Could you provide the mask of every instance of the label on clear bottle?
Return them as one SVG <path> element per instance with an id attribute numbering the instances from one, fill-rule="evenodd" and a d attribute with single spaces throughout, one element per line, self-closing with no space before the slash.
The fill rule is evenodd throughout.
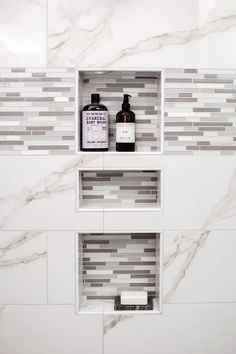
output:
<path id="1" fill-rule="evenodd" d="M 108 128 L 108 111 L 82 111 L 82 147 L 85 149 L 106 149 L 109 147 Z"/>
<path id="2" fill-rule="evenodd" d="M 116 142 L 119 143 L 135 143 L 135 123 L 116 123 Z"/>

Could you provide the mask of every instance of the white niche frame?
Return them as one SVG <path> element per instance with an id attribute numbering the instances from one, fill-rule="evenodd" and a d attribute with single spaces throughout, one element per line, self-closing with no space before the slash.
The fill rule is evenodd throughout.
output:
<path id="1" fill-rule="evenodd" d="M 131 310 L 127 311 L 123 310 L 114 310 L 112 301 L 102 300 L 87 300 L 86 304 L 83 303 L 82 295 L 80 269 L 80 256 L 82 251 L 80 241 L 81 235 L 85 234 L 94 233 L 114 234 L 121 233 L 132 233 L 132 230 L 124 231 L 126 230 L 114 231 L 101 231 L 101 230 L 97 232 L 93 230 L 91 232 L 87 230 L 85 231 L 77 231 L 74 236 L 75 238 L 75 311 L 76 315 L 102 315 L 100 314 L 112 315 L 162 315 L 163 311 L 163 254 L 164 256 L 163 247 L 164 230 L 154 231 L 133 231 L 136 233 L 154 233 L 159 234 L 159 241 L 157 238 L 157 242 L 159 242 L 159 262 L 155 265 L 158 267 L 159 281 L 158 301 L 155 301 L 153 310 Z"/>
<path id="2" fill-rule="evenodd" d="M 75 154 L 78 155 L 90 154 L 115 155 L 164 155 L 164 127 L 165 105 L 165 68 L 155 67 L 148 68 L 142 67 L 128 67 L 124 68 L 110 67 L 78 67 L 78 65 L 75 69 Z M 122 71 L 125 72 L 127 71 L 154 72 L 156 71 L 160 76 L 160 90 L 161 94 L 160 105 L 161 112 L 160 117 L 160 150 L 156 151 L 144 151 L 122 152 L 113 151 L 89 152 L 80 150 L 80 111 L 82 110 L 83 106 L 80 99 L 82 90 L 81 75 L 84 72 L 92 72 L 96 73 L 108 71 L 107 72 L 113 71 L 116 72 Z"/>
<path id="3" fill-rule="evenodd" d="M 79 212 L 137 212 L 148 212 L 146 211 L 155 212 L 162 212 L 164 209 L 164 172 L 162 167 L 150 168 L 138 168 L 134 167 L 130 168 L 113 168 L 93 167 L 81 167 L 76 169 L 76 202 L 75 200 L 76 206 L 76 211 Z M 100 208 L 96 207 L 84 207 L 81 204 L 81 200 L 80 196 L 81 196 L 82 185 L 81 172 L 92 171 L 104 171 L 102 172 L 109 171 L 139 171 L 143 171 L 148 170 L 159 171 L 160 175 L 160 206 L 146 207 L 126 207 L 128 208 L 122 207 L 107 207 L 101 206 Z"/>

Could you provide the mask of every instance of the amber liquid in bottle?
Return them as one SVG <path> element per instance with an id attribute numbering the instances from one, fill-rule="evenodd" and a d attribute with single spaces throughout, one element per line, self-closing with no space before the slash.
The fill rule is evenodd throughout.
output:
<path id="1" fill-rule="evenodd" d="M 122 110 L 116 114 L 116 151 L 127 152 L 131 151 L 135 151 L 135 114 L 134 112 L 130 110 L 129 97 L 132 97 L 129 95 L 125 94 L 122 106 Z"/>

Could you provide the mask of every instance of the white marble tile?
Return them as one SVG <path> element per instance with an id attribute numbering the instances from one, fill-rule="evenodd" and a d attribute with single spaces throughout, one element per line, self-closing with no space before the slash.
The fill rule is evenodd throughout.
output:
<path id="1" fill-rule="evenodd" d="M 0 66 L 45 66 L 47 62 L 47 0 L 20 0 L 16 1 L 12 0 L 2 0 L 0 7 L 0 21 L 1 25 L 0 42 Z"/>
<path id="2" fill-rule="evenodd" d="M 45 304 L 47 301 L 47 246 L 46 233 L 39 231 L 18 232 L 0 231 L 0 282 L 1 286 L 0 297 L 0 304 Z"/>
<path id="3" fill-rule="evenodd" d="M 0 334 L 1 352 L 5 354 L 26 354 L 33 352 L 39 354 L 50 354 L 54 353 L 61 354 L 76 354 L 80 353 L 87 354 L 102 354 L 102 316 L 76 316 L 74 312 L 74 306 L 70 305 L 32 306 L 7 306 L 2 309 L 0 316 Z"/>
<path id="4" fill-rule="evenodd" d="M 170 0 L 164 2 L 160 0 L 148 0 L 148 2 L 138 2 L 134 0 L 116 1 L 105 0 L 98 3 L 96 0 L 90 0 L 85 2 L 57 0 L 49 0 L 48 19 L 48 41 L 49 49 L 48 61 L 49 65 L 69 65 L 105 67 L 109 66 L 122 67 L 193 67 L 199 66 L 222 67 L 230 67 L 235 66 L 236 50 L 232 44 L 236 33 L 235 25 L 236 21 L 236 5 L 233 0 L 219 1 L 211 0 L 205 1 L 183 0 L 174 2 Z"/>
<path id="5" fill-rule="evenodd" d="M 149 212 L 105 212 L 104 217 L 104 226 L 105 230 L 120 230 L 122 224 L 122 229 L 127 230 L 133 230 L 156 231 L 168 229 L 181 230 L 191 230 L 218 229 L 236 229 L 236 162 L 234 157 L 206 156 L 202 157 L 184 156 L 161 156 L 133 157 L 131 155 L 125 159 L 119 156 L 115 157 L 106 156 L 104 160 L 104 168 L 133 168 L 148 169 L 159 168 L 163 169 L 163 211 Z"/>
<path id="6" fill-rule="evenodd" d="M 164 312 L 162 316 L 147 316 L 143 315 L 130 317 L 120 316 L 110 316 L 104 320 L 104 354 L 118 354 L 122 353 L 137 354 L 155 354 L 158 352 L 165 354 L 201 354 L 205 353 L 210 354 L 234 354 L 236 346 L 236 304 L 202 304 L 200 305 L 164 305 Z"/>
<path id="7" fill-rule="evenodd" d="M 102 226 L 102 213 L 76 212 L 76 195 L 75 191 L 76 181 L 76 172 L 77 168 L 83 166 L 100 165 L 100 158 L 93 155 L 80 157 L 56 157 L 36 156 L 18 157 L 0 157 L 0 168 L 1 172 L 0 181 L 0 226 L 2 229 L 23 230 L 61 230 L 101 230 Z"/>
<path id="8" fill-rule="evenodd" d="M 75 304 L 75 233 L 71 231 L 52 231 L 47 233 L 48 237 L 48 304 Z"/>
<path id="9" fill-rule="evenodd" d="M 230 276 L 236 265 L 235 255 L 236 243 L 236 230 L 226 230 L 208 231 L 205 230 L 201 231 L 166 231 L 164 234 L 164 257 L 163 294 L 165 303 L 183 303 L 216 302 L 236 302 L 236 283 L 234 277 Z"/>

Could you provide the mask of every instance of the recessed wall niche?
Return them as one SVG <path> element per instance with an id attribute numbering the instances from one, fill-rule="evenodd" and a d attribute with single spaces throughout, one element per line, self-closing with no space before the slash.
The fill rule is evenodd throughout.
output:
<path id="1" fill-rule="evenodd" d="M 149 210 L 161 210 L 162 206 L 162 170 L 136 170 L 138 169 L 122 170 L 112 169 L 106 170 L 83 170 L 79 169 L 77 176 L 77 211 L 88 210 Z"/>
<path id="2" fill-rule="evenodd" d="M 120 70 L 110 69 L 94 69 L 89 69 L 77 70 L 77 112 L 76 117 L 77 135 L 77 152 L 80 153 L 80 111 L 85 105 L 90 103 L 90 99 L 91 93 L 99 93 L 101 97 L 101 103 L 105 105 L 109 111 L 109 138 L 110 146 L 109 151 L 104 153 L 119 153 L 115 151 L 115 125 L 116 113 L 121 110 L 121 105 L 123 98 L 123 94 L 129 94 L 132 96 L 131 101 L 131 110 L 135 111 L 136 119 L 136 153 L 162 153 L 163 147 L 163 134 L 164 108 L 164 78 L 163 71 L 159 70 L 154 70 L 124 69 Z"/>
<path id="3" fill-rule="evenodd" d="M 80 233 L 76 235 L 77 243 L 77 261 L 76 284 L 77 286 L 76 305 L 78 313 L 124 313 L 130 314 L 134 313 L 156 314 L 161 312 L 162 267 L 161 236 L 160 232 L 153 233 L 147 232 L 124 232 L 120 233 Z M 153 310 L 133 311 L 114 311 L 114 300 L 115 296 L 120 295 L 121 291 L 129 291 L 127 290 L 147 291 L 149 296 L 153 298 Z"/>

